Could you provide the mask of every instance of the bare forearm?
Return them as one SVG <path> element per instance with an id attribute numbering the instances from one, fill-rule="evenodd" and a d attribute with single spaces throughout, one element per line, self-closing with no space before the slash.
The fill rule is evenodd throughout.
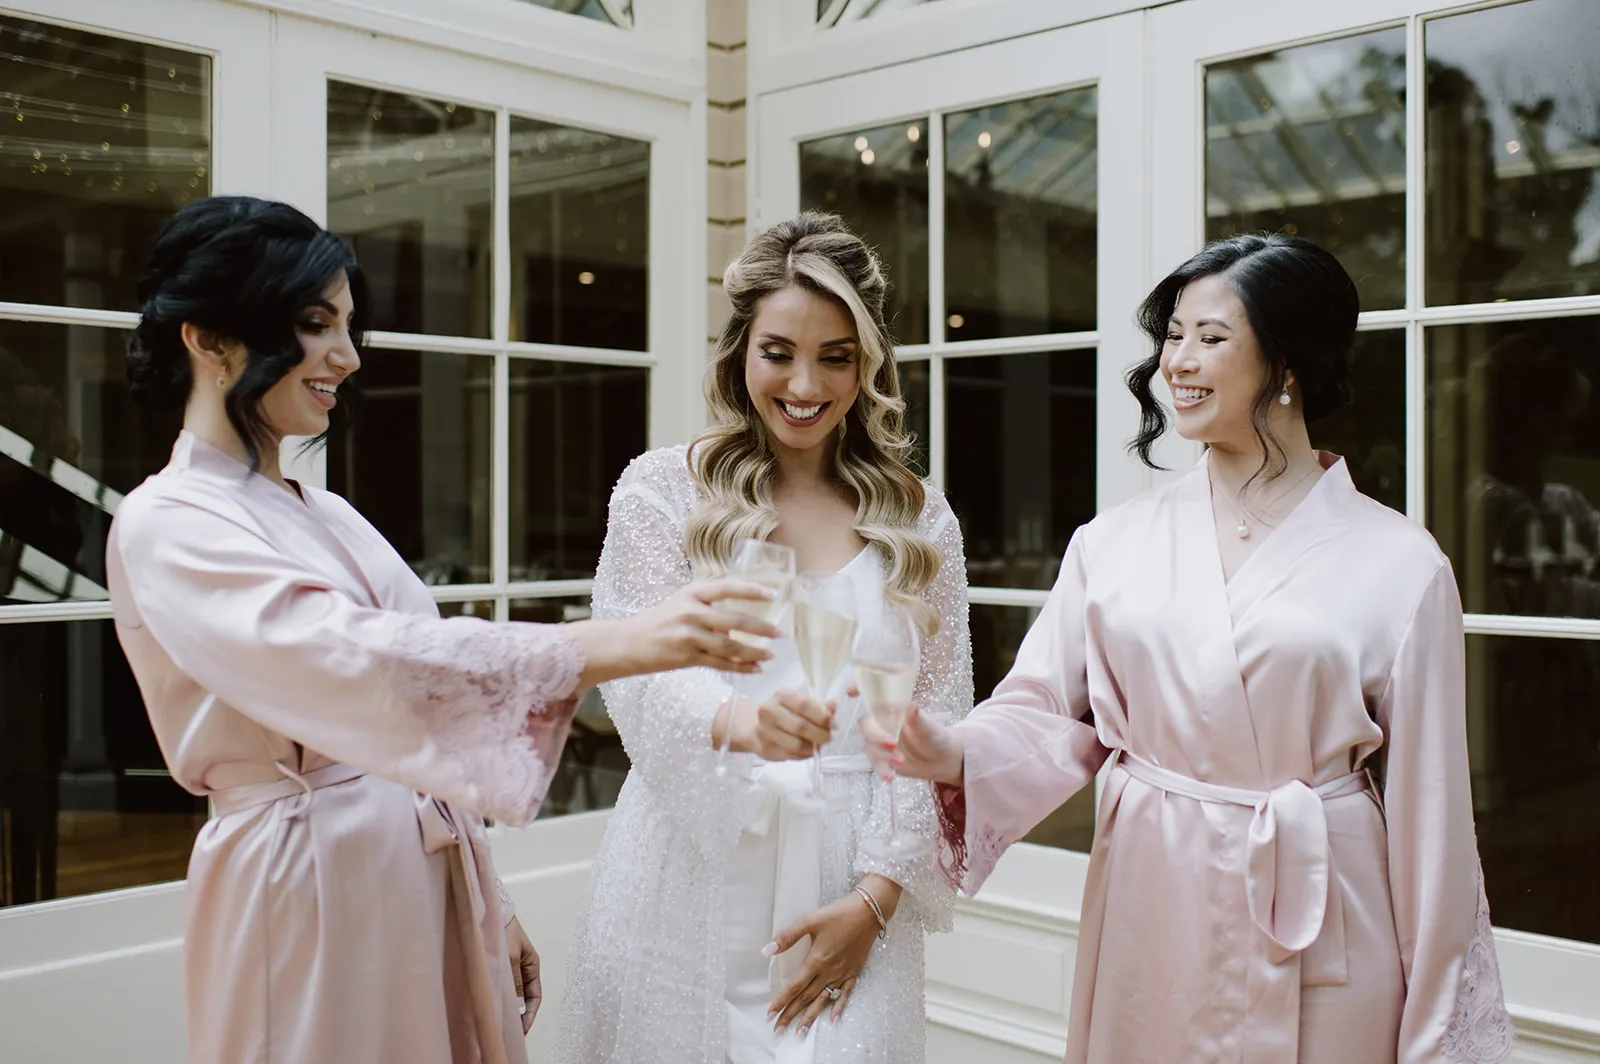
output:
<path id="1" fill-rule="evenodd" d="M 649 671 L 652 665 L 636 635 L 637 621 L 632 617 L 612 620 L 591 620 L 574 622 L 564 626 L 565 633 L 577 647 L 584 661 L 584 667 L 579 678 L 580 689 Z"/>

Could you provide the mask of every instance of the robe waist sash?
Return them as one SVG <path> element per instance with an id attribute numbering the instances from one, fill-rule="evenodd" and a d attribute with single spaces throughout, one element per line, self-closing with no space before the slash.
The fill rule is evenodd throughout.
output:
<path id="1" fill-rule="evenodd" d="M 1344 983 L 1343 907 L 1335 894 L 1324 801 L 1367 793 L 1373 786 L 1367 773 L 1359 770 L 1314 787 L 1295 779 L 1265 791 L 1232 787 L 1191 779 L 1121 750 L 1116 765 L 1133 778 L 1162 791 L 1203 802 L 1233 805 L 1254 810 L 1246 844 L 1246 892 L 1250 917 L 1270 942 L 1269 958 L 1278 965 L 1309 947 L 1326 929 L 1332 939 L 1324 957 L 1333 971 L 1304 974 L 1308 983 Z"/>
<path id="2" fill-rule="evenodd" d="M 459 847 L 450 862 L 450 913 L 463 946 L 463 962 L 479 1051 L 485 1064 L 507 1064 L 500 1030 L 496 987 L 489 970 L 490 957 L 502 954 L 502 941 L 493 934 L 500 922 L 491 920 L 471 836 L 459 827 L 450 806 L 426 794 L 413 794 L 413 804 L 424 852 L 431 855 L 452 846 Z M 217 817 L 303 795 L 306 801 L 286 816 L 293 820 L 309 809 L 314 791 L 365 776 L 366 772 L 344 763 L 335 763 L 301 774 L 281 762 L 273 763 L 283 779 L 223 789 L 210 794 Z"/>

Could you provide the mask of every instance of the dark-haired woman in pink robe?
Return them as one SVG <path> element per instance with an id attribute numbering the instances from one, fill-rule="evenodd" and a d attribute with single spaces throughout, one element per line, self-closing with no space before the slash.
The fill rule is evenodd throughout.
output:
<path id="1" fill-rule="evenodd" d="M 189 870 L 185 951 L 190 1059 L 196 1064 L 503 1064 L 527 1059 L 522 1041 L 539 1003 L 538 959 L 495 876 L 482 816 L 521 826 L 535 816 L 562 749 L 578 690 L 619 676 L 696 664 L 748 672 L 762 654 L 729 638 L 731 629 L 777 633 L 713 602 L 764 593 L 729 583 L 694 585 L 639 619 L 549 626 L 441 618 L 427 589 L 381 536 L 340 497 L 284 479 L 278 453 L 284 436 L 321 437 L 353 391 L 346 379 L 359 367 L 363 287 L 349 248 L 290 206 L 237 197 L 203 200 L 179 212 L 161 234 L 140 285 L 141 321 L 128 349 L 128 374 L 137 401 L 184 408 L 185 425 L 168 466 L 122 500 L 108 542 L 108 576 L 117 629 L 174 780 L 212 800 L 214 815 L 197 838 Z"/>
<path id="2" fill-rule="evenodd" d="M 1512 1045 L 1476 848 L 1466 751 L 1464 637 L 1456 582 L 1446 558 L 1423 528 L 1356 491 L 1343 458 L 1312 449 L 1306 423 L 1349 400 L 1349 354 L 1357 319 L 1356 289 L 1333 256 L 1302 239 L 1236 237 L 1211 245 L 1159 285 L 1140 310 L 1155 353 L 1128 376 L 1145 416 L 1135 447 L 1146 460 L 1167 422 L 1150 384 L 1158 376 L 1169 390 L 1180 434 L 1210 447 L 1199 467 L 1102 514 L 1074 534 L 1055 587 L 1004 681 L 967 719 L 947 729 L 920 715 L 908 722 L 897 746 L 864 723 L 880 767 L 938 781 L 949 873 L 969 892 L 982 884 L 1002 852 L 1108 764 L 1084 895 L 1066 1058 L 1070 1064 L 1480 1064 L 1504 1060 Z"/>

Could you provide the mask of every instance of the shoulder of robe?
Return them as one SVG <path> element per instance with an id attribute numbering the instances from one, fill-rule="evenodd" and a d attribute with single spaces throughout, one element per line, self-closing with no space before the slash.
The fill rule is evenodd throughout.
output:
<path id="1" fill-rule="evenodd" d="M 623 471 L 613 491 L 612 502 L 627 494 L 640 494 L 675 519 L 684 520 L 697 502 L 698 490 L 688 460 L 688 446 L 680 444 L 653 449 L 634 458 Z"/>
<path id="2" fill-rule="evenodd" d="M 229 485 L 213 478 L 169 473 L 149 477 L 120 501 L 111 528 L 119 542 L 127 543 L 136 550 L 145 536 L 168 537 L 183 524 L 185 517 L 204 516 L 225 520 L 252 534 L 259 534 L 259 525 L 250 509 L 238 494 L 229 490 Z"/>
<path id="3" fill-rule="evenodd" d="M 1076 535 L 1082 537 L 1082 548 L 1092 552 L 1095 546 L 1108 540 L 1114 542 L 1127 540 L 1131 533 L 1159 528 L 1158 516 L 1161 509 L 1168 504 L 1191 473 L 1181 477 L 1150 487 L 1126 500 L 1106 508 L 1079 529 Z"/>
<path id="4" fill-rule="evenodd" d="M 1416 521 L 1357 491 L 1348 491 L 1344 505 L 1349 509 L 1349 527 L 1341 533 L 1351 536 L 1366 556 L 1391 562 L 1428 575 L 1430 579 L 1440 566 L 1449 566 L 1448 558 L 1430 532 Z"/>
<path id="5" fill-rule="evenodd" d="M 944 493 L 929 482 L 924 481 L 924 503 L 917 522 L 918 532 L 927 538 L 933 539 L 942 533 L 950 522 L 957 522 L 958 520 Z"/>

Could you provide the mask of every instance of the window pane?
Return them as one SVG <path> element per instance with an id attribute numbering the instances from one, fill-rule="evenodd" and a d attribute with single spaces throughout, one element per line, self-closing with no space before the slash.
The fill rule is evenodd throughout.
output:
<path id="1" fill-rule="evenodd" d="M 930 443 L 930 362 L 922 360 L 898 363 L 902 395 L 907 404 L 905 428 L 915 438 L 909 464 L 920 476 L 927 476 L 929 471 L 928 459 Z"/>
<path id="2" fill-rule="evenodd" d="M 884 3 L 880 0 L 817 0 L 817 23 L 824 28 L 845 25 L 866 18 L 885 15 L 901 11 L 908 7 L 934 2 L 936 0 L 901 0 L 897 3 Z"/>
<path id="3" fill-rule="evenodd" d="M 351 241 L 372 290 L 369 328 L 443 335 L 490 336 L 494 113 L 457 104 L 337 82 L 328 82 L 328 228 Z"/>
<path id="4" fill-rule="evenodd" d="M 1600 877 L 1600 729 L 1600 641 L 1471 635 L 1467 639 L 1469 737 L 1477 834 L 1495 926 L 1600 944 L 1600 908 L 1594 904 L 1594 888 Z"/>
<path id="5" fill-rule="evenodd" d="M 598 688 L 590 688 L 581 698 L 562 757 L 539 815 L 544 817 L 612 808 L 628 771 L 629 763 L 620 738 L 607 713 Z M 587 619 L 590 614 L 587 596 L 512 600 L 511 620 L 543 623 L 559 623 Z"/>
<path id="6" fill-rule="evenodd" d="M 912 344 L 928 342 L 928 122 L 919 119 L 804 143 L 800 147 L 801 207 L 838 213 L 854 231 L 877 250 L 885 263 L 890 283 L 886 316 L 897 343 Z"/>
<path id="7" fill-rule="evenodd" d="M 494 620 L 495 603 L 491 600 L 469 600 L 467 601 L 445 602 L 437 603 L 441 617 L 458 617 L 465 616 L 488 620 Z"/>
<path id="8" fill-rule="evenodd" d="M 1600 618 L 1600 510 L 1600 417 L 1592 403 L 1593 382 L 1600 378 L 1600 317 L 1435 327 L 1426 332 L 1428 433 L 1428 524 L 1454 566 L 1468 612 Z"/>
<path id="9" fill-rule="evenodd" d="M 649 194 L 650 149 L 648 143 L 513 116 L 511 120 L 510 183 L 512 294 L 511 339 L 640 351 L 647 349 Z"/>
<path id="10" fill-rule="evenodd" d="M 1032 608 L 978 604 L 971 607 L 970 618 L 973 647 L 975 697 L 980 702 L 988 697 L 1013 665 L 1018 647 L 1040 611 Z M 1088 852 L 1092 844 L 1095 814 L 1094 789 L 1091 785 L 1069 800 L 1026 835 L 1023 841 L 1061 848 Z"/>
<path id="11" fill-rule="evenodd" d="M 510 361 L 510 568 L 512 580 L 583 579 L 594 575 L 605 533 L 610 493 L 627 463 L 647 448 L 649 371 L 641 367 L 624 367 L 515 358 Z"/>
<path id="12" fill-rule="evenodd" d="M 1335 253 L 1357 282 L 1363 309 L 1398 308 L 1405 303 L 1405 30 L 1400 27 L 1213 65 L 1206 70 L 1206 238 L 1279 230 L 1316 241 Z"/>
<path id="13" fill-rule="evenodd" d="M 1600 172 L 1594 145 L 1600 141 L 1600 85 L 1593 76 L 1595 45 L 1600 38 L 1600 8 L 1590 0 L 1534 0 L 1426 22 L 1427 83 L 1426 290 L 1429 304 L 1465 303 L 1600 293 Z"/>
<path id="14" fill-rule="evenodd" d="M 181 424 L 181 412 L 150 412 L 133 406 L 124 377 L 122 352 L 127 334 L 117 330 L 0 320 L 0 604 L 106 598 L 104 545 L 111 517 L 123 495 L 166 464 Z"/>
<path id="15" fill-rule="evenodd" d="M 1405 332 L 1399 329 L 1357 333 L 1353 355 L 1354 402 L 1348 407 L 1309 425 L 1314 446 L 1343 455 L 1357 489 L 1403 514 L 1406 507 L 1406 392 Z"/>
<path id="16" fill-rule="evenodd" d="M 949 500 L 962 521 L 971 585 L 1046 589 L 1052 587 L 1072 531 L 1095 515 L 1096 352 L 1079 351 L 949 359 L 944 364 L 947 401 L 945 451 Z"/>
<path id="17" fill-rule="evenodd" d="M 358 378 L 366 398 L 365 408 L 350 432 L 331 436 L 327 463 L 329 489 L 343 496 L 379 530 L 428 585 L 490 582 L 492 360 L 481 356 L 379 350 L 368 352 Z"/>
<path id="18" fill-rule="evenodd" d="M 207 57 L 8 16 L 0 16 L 0 58 L 7 72 L 0 99 L 0 300 L 123 310 L 136 309 L 135 281 L 147 247 L 169 216 L 188 201 L 211 193 L 211 61 Z"/>
<path id="19" fill-rule="evenodd" d="M 634 25 L 633 0 L 521 0 L 536 6 L 630 28 Z"/>
<path id="20" fill-rule="evenodd" d="M 950 115 L 945 118 L 946 218 L 945 280 L 947 291 L 946 338 L 962 340 L 1095 329 L 1097 277 L 1097 91 L 1087 88 Z"/>
<path id="21" fill-rule="evenodd" d="M 0 907 L 184 878 L 194 835 L 206 819 L 206 802 L 183 791 L 168 776 L 138 691 L 116 639 L 113 621 L 0 624 Z"/>

